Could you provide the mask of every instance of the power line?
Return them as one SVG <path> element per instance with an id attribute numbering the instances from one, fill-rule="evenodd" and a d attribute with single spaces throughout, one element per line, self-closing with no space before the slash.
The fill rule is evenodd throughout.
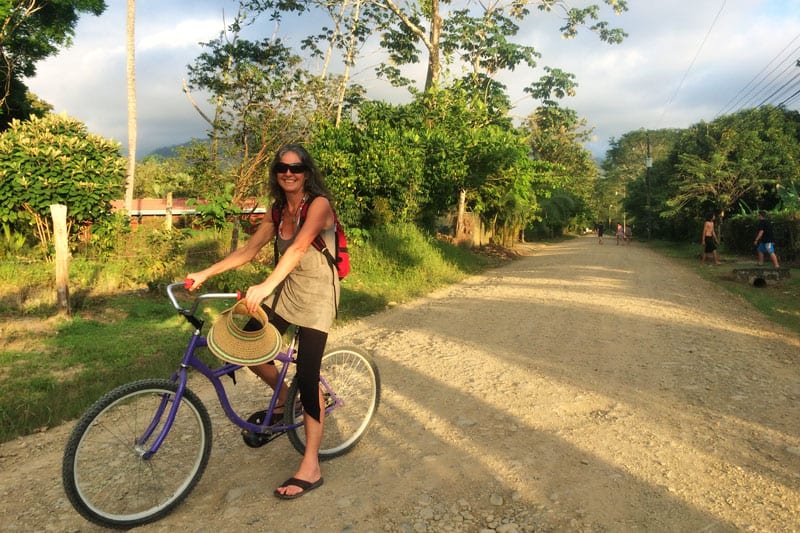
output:
<path id="1" fill-rule="evenodd" d="M 781 102 L 776 105 L 779 107 L 784 107 L 795 99 L 800 95 L 800 89 L 798 89 Z M 798 81 L 790 88 L 793 89 L 796 87 L 800 87 L 800 81 Z"/>
<path id="2" fill-rule="evenodd" d="M 741 103 L 739 109 L 743 108 L 754 107 L 754 103 L 766 93 L 772 90 L 772 94 L 755 106 L 756 107 L 766 104 L 775 93 L 774 87 L 780 83 L 782 78 L 795 66 L 792 58 L 796 53 L 800 53 L 800 45 L 795 50 L 791 52 L 791 55 L 786 57 L 783 61 L 784 63 L 788 62 L 781 71 L 773 76 L 770 82 L 751 98 Z M 780 65 L 778 65 L 771 71 L 770 75 L 774 73 Z"/>
<path id="3" fill-rule="evenodd" d="M 799 34 L 791 41 L 757 74 L 741 89 L 729 101 L 716 115 L 717 117 L 737 107 L 739 102 L 743 101 L 743 99 L 748 98 L 756 88 L 763 80 L 759 80 L 741 99 L 737 100 L 738 97 L 764 73 L 796 40 L 800 39 L 800 34 Z M 765 77 L 772 73 L 775 69 L 769 72 Z M 743 106 L 738 106 L 740 108 Z"/>
<path id="4" fill-rule="evenodd" d="M 796 73 L 794 77 L 786 82 L 780 87 L 774 91 L 765 99 L 755 107 L 760 107 L 765 105 L 774 99 L 780 93 L 792 82 L 796 80 L 800 79 L 800 73 Z"/>
<path id="5" fill-rule="evenodd" d="M 681 89 L 688 75 L 696 61 L 708 38 L 721 15 L 728 0 L 723 0 L 722 4 L 698 48 L 690 64 L 679 83 L 675 91 L 669 99 L 661 116 L 660 120 L 663 124 L 663 119 L 675 98 Z"/>

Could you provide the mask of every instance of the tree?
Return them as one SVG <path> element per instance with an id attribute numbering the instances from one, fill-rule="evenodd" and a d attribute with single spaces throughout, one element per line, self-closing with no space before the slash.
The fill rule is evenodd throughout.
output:
<path id="1" fill-rule="evenodd" d="M 124 183 L 125 161 L 120 155 L 118 144 L 89 133 L 85 125 L 69 117 L 52 114 L 42 118 L 34 118 L 24 122 L 14 120 L 8 130 L 0 134 L 0 223 L 6 223 L 22 230 L 31 225 L 47 254 L 51 229 L 49 222 L 49 205 L 64 204 L 68 209 L 68 222 L 73 234 L 83 224 L 97 222 L 111 215 L 111 201 L 119 197 Z"/>
<path id="2" fill-rule="evenodd" d="M 399 66 L 419 62 L 418 44 L 427 52 L 427 71 L 424 90 L 428 90 L 439 84 L 444 64 L 456 64 L 457 59 L 470 68 L 468 76 L 476 86 L 483 84 L 485 95 L 497 95 L 496 87 L 488 82 L 503 70 L 513 70 L 523 63 L 533 68 L 539 55 L 533 47 L 521 45 L 511 40 L 519 30 L 517 23 L 523 21 L 534 7 L 541 12 L 562 11 L 565 20 L 561 30 L 565 38 L 573 38 L 581 27 L 587 27 L 598 34 L 602 41 L 619 44 L 627 35 L 621 30 L 609 28 L 607 22 L 600 20 L 600 8 L 597 3 L 581 8 L 571 7 L 569 1 L 551 0 L 493 0 L 480 4 L 479 11 L 472 8 L 444 11 L 441 6 L 450 4 L 450 1 L 432 0 L 420 4 L 412 1 L 375 0 L 395 15 L 383 32 L 382 44 L 389 53 L 391 66 L 383 65 L 378 70 L 397 84 L 403 84 L 407 81 L 400 76 Z M 603 0 L 617 15 L 627 10 L 627 2 L 623 0 Z M 547 74 L 542 79 L 561 87 L 564 79 Z M 528 91 L 532 93 L 537 90 L 532 86 Z"/>
<path id="3" fill-rule="evenodd" d="M 169 192 L 178 197 L 185 197 L 198 196 L 200 192 L 195 188 L 196 182 L 189 173 L 191 171 L 182 158 L 176 157 L 165 158 L 158 155 L 149 155 L 138 162 L 136 170 L 136 181 L 134 192 L 134 197 L 147 197 L 164 198 Z"/>
<path id="4" fill-rule="evenodd" d="M 21 80 L 34 75 L 37 62 L 58 52 L 59 48 L 70 45 L 79 16 L 83 13 L 89 13 L 98 16 L 106 10 L 105 0 L 2 0 L 0 4 L 0 118 L 4 129 L 13 118 L 27 119 L 29 108 L 25 107 L 27 88 Z"/>
<path id="5" fill-rule="evenodd" d="M 384 31 L 382 44 L 388 52 L 391 65 L 382 65 L 378 71 L 398 85 L 408 82 L 401 77 L 398 66 L 419 62 L 418 45 L 426 50 L 428 67 L 424 91 L 435 91 L 440 85 L 444 65 L 450 65 L 453 70 L 466 66 L 467 73 L 459 80 L 461 86 L 475 96 L 473 104 L 478 100 L 489 110 L 490 116 L 505 117 L 511 106 L 503 85 L 495 80 L 502 71 L 512 71 L 523 65 L 534 68 L 540 55 L 533 47 L 512 42 L 519 29 L 518 23 L 524 20 L 534 5 L 540 12 L 548 12 L 558 9 L 562 10 L 565 22 L 561 29 L 563 37 L 570 38 L 576 35 L 579 27 L 587 27 L 598 34 L 602 41 L 619 44 L 626 35 L 622 30 L 609 28 L 607 22 L 600 20 L 600 8 L 598 4 L 592 4 L 584 8 L 573 8 L 565 1 L 543 0 L 514 0 L 510 1 L 492 0 L 471 8 L 443 11 L 442 6 L 450 2 L 432 0 L 421 5 L 408 1 L 383 0 L 382 4 L 395 16 Z M 574 94 L 576 84 L 572 75 L 555 68 L 545 67 L 544 74 L 524 90 L 533 97 L 540 100 L 546 106 L 555 106 L 555 99 Z M 628 9 L 626 1 L 604 0 L 618 14 Z M 463 213 L 466 189 L 459 190 L 459 214 Z M 514 206 L 522 204 L 515 201 Z"/>
<path id="6" fill-rule="evenodd" d="M 583 145 L 591 136 L 591 129 L 587 128 L 585 120 L 579 118 L 574 110 L 563 108 L 554 103 L 539 108 L 526 119 L 525 127 L 530 137 L 531 156 L 537 160 L 549 163 L 552 187 L 552 198 L 542 199 L 541 204 L 542 211 L 541 216 L 546 222 L 550 236 L 560 232 L 572 225 L 575 230 L 579 225 L 583 227 L 597 219 L 589 210 L 595 190 L 599 170 L 590 153 Z"/>
<path id="7" fill-rule="evenodd" d="M 598 181 L 592 204 L 597 218 L 603 218 L 602 214 L 610 204 L 617 207 L 621 204 L 626 223 L 652 224 L 654 220 L 653 214 L 661 212 L 668 196 L 665 185 L 672 171 L 673 148 L 683 130 L 673 129 L 645 130 L 640 129 L 623 134 L 619 139 L 612 139 L 602 164 L 603 174 Z M 648 155 L 652 166 L 647 168 Z"/>
<path id="8" fill-rule="evenodd" d="M 676 147 L 677 160 L 671 184 L 672 195 L 664 212 L 664 216 L 673 216 L 688 209 L 696 212 L 713 211 L 723 216 L 741 201 L 771 209 L 780 199 L 775 186 L 780 183 L 791 184 L 800 174 L 800 113 L 772 107 L 762 107 L 722 117 L 711 123 L 699 123 L 691 127 L 684 133 Z"/>
<path id="9" fill-rule="evenodd" d="M 126 33 L 126 70 L 127 92 L 127 104 L 128 160 L 125 199 L 125 209 L 130 216 L 132 210 L 134 185 L 135 181 L 136 159 L 137 126 L 135 49 L 135 30 L 136 4 L 135 0 L 127 0 Z"/>

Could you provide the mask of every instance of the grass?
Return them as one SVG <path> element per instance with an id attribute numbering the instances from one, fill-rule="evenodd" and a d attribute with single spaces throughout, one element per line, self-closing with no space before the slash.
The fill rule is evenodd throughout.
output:
<path id="1" fill-rule="evenodd" d="M 718 254 L 723 265 L 716 267 L 700 265 L 699 258 L 700 244 L 653 241 L 649 246 L 659 253 L 677 260 L 696 270 L 699 275 L 747 301 L 772 321 L 800 335 L 800 280 L 796 273 L 796 269 L 792 268 L 792 277 L 777 284 L 757 287 L 736 280 L 732 272 L 733 269 L 754 267 L 758 261 L 755 254 L 751 257 L 744 257 L 727 254 L 723 247 Z M 792 267 L 793 265 L 783 263 L 781 267 Z M 771 268 L 771 264 L 767 264 L 765 268 Z"/>
<path id="2" fill-rule="evenodd" d="M 183 352 L 191 327 L 173 312 L 163 294 L 145 291 L 125 277 L 131 266 L 114 262 L 85 264 L 77 260 L 70 278 L 79 297 L 71 320 L 55 318 L 51 266 L 0 263 L 0 382 L 0 443 L 77 417 L 102 394 L 123 383 L 147 377 L 167 377 L 175 370 L 177 356 Z M 339 321 L 345 322 L 381 311 L 393 302 L 401 303 L 498 264 L 502 260 L 428 238 L 412 227 L 400 226 L 374 231 L 368 243 L 351 243 L 352 274 L 343 282 Z M 687 265 L 704 278 L 743 298 L 772 320 L 800 334 L 800 279 L 794 277 L 779 285 L 758 288 L 733 280 L 731 268 L 753 266 L 756 258 L 735 258 L 722 253 L 723 267 L 700 267 L 697 244 L 650 242 L 649 247 Z M 257 267 L 223 281 L 239 289 L 263 276 L 264 268 Z M 173 277 L 179 279 L 186 269 Z"/>
<path id="3" fill-rule="evenodd" d="M 148 377 L 168 377 L 174 371 L 192 328 L 174 312 L 163 294 L 150 292 L 131 282 L 123 273 L 131 268 L 113 261 L 102 264 L 77 261 L 70 268 L 70 294 L 74 311 L 71 320 L 54 317 L 55 307 L 51 265 L 0 264 L 0 354 L 0 443 L 77 417 L 104 393 L 121 384 Z M 373 232 L 368 242 L 350 245 L 353 272 L 343 281 L 339 320 L 348 321 L 383 310 L 392 302 L 403 302 L 497 264 L 500 260 L 431 239 L 410 226 L 395 226 Z M 248 285 L 261 280 L 267 267 L 262 265 L 219 279 L 224 288 L 205 283 L 208 291 L 245 289 Z M 171 279 L 180 279 L 189 268 L 183 266 Z"/>

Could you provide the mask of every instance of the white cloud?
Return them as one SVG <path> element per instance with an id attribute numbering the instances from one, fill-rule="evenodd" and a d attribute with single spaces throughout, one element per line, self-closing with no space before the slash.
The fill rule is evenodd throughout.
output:
<path id="1" fill-rule="evenodd" d="M 207 42 L 217 37 L 223 28 L 221 20 L 214 18 L 180 21 L 177 25 L 164 25 L 160 28 L 154 29 L 143 35 L 137 41 L 137 51 L 144 52 L 155 51 L 160 52 L 173 49 L 192 49 L 196 51 L 200 41 Z"/>

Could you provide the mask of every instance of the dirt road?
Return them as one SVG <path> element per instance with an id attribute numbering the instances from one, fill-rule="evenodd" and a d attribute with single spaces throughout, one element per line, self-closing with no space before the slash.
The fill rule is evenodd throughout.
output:
<path id="1" fill-rule="evenodd" d="M 699 278 L 693 269 L 677 265 L 639 246 L 598 245 L 591 236 L 557 244 L 526 246 L 526 257 L 418 300 L 335 330 L 330 343 L 359 345 L 373 351 L 383 377 L 383 402 L 372 430 L 351 454 L 323 464 L 325 485 L 299 500 L 284 503 L 271 496 L 273 488 L 294 472 L 299 457 L 284 437 L 257 451 L 244 446 L 234 427 L 225 421 L 206 387 L 196 387 L 215 419 L 215 444 L 207 472 L 191 496 L 170 516 L 140 531 L 319 531 L 332 532 L 723 531 L 800 531 L 800 338 L 763 320 L 749 305 Z M 99 531 L 73 512 L 60 487 L 61 452 L 72 423 L 0 446 L 0 531 Z M 261 392 L 253 379 L 243 379 L 234 392 L 242 401 Z"/>

